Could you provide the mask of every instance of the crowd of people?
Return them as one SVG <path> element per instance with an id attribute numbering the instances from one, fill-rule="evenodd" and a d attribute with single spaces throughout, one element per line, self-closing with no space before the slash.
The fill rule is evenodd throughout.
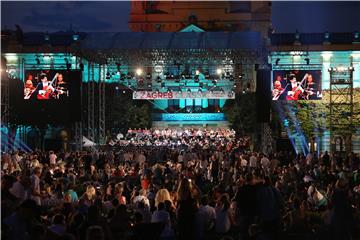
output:
<path id="1" fill-rule="evenodd" d="M 15 151 L 1 154 L 1 201 L 2 239 L 71 239 L 75 240 L 150 239 L 345 239 L 360 237 L 360 189 L 359 156 L 353 153 L 345 157 L 325 152 L 318 156 L 312 153 L 305 155 L 296 155 L 291 152 L 280 152 L 269 154 L 251 152 L 248 147 L 247 140 L 236 138 L 232 130 L 163 130 L 131 130 L 105 149 L 92 149 L 88 151 L 70 152 L 36 151 L 29 153 Z M 177 147 L 173 144 L 154 144 L 161 141 L 180 142 Z M 152 144 L 137 144 L 141 141 Z M 129 144 L 119 144 L 126 140 Z"/>

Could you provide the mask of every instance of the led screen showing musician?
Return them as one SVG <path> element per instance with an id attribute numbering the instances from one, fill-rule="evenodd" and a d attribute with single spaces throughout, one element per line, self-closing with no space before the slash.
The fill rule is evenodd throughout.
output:
<path id="1" fill-rule="evenodd" d="M 273 72 L 272 100 L 276 101 L 279 100 L 287 100 L 291 101 L 304 100 L 318 100 L 322 98 L 321 79 L 321 71 L 317 70 L 277 70 Z"/>
<path id="2" fill-rule="evenodd" d="M 57 71 L 51 70 L 53 71 L 26 71 L 24 85 L 24 99 L 28 100 L 29 99 L 45 100 L 54 99 L 65 99 L 69 97 L 69 91 L 65 77 L 66 78 L 68 74 L 64 71 Z"/>

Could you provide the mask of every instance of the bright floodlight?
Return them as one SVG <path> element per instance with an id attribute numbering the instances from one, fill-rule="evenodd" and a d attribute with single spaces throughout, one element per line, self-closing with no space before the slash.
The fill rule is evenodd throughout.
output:
<path id="1" fill-rule="evenodd" d="M 142 74 L 142 70 L 143 69 L 140 68 L 136 69 L 136 74 L 139 76 L 143 75 Z"/>
<path id="2" fill-rule="evenodd" d="M 200 74 L 200 71 L 198 70 L 197 69 L 195 73 L 197 74 L 195 75 L 198 75 Z"/>
<path id="3" fill-rule="evenodd" d="M 217 74 L 220 75 L 221 75 L 222 71 L 222 69 L 218 68 L 216 71 Z"/>

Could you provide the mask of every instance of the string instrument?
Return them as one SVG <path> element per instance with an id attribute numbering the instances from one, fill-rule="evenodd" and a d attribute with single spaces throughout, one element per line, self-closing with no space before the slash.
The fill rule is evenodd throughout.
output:
<path id="1" fill-rule="evenodd" d="M 289 84 L 287 84 L 282 90 L 274 89 L 274 94 L 272 95 L 274 95 L 272 99 L 273 100 L 278 100 L 281 95 L 285 92 L 287 87 Z"/>
<path id="2" fill-rule="evenodd" d="M 53 89 L 52 91 L 51 87 L 54 83 L 56 79 L 59 74 L 57 72 L 54 77 L 50 83 L 45 90 L 39 90 L 38 93 L 37 97 L 39 100 L 48 99 L 49 99 L 50 95 L 53 93 Z"/>
<path id="3" fill-rule="evenodd" d="M 300 95 L 301 93 L 302 95 L 303 90 L 301 86 L 307 78 L 308 76 L 308 74 L 305 74 L 302 80 L 298 85 L 297 87 L 292 89 L 292 93 L 291 94 L 287 96 L 287 100 L 298 100 Z"/>

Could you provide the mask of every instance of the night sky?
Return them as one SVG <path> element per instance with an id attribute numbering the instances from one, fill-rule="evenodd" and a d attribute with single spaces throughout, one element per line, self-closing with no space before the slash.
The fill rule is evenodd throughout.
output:
<path id="1" fill-rule="evenodd" d="M 20 25 L 25 32 L 34 31 L 45 31 L 52 32 L 72 29 L 77 31 L 90 32 L 114 32 L 129 31 L 127 22 L 129 18 L 130 2 L 23 2 L 7 2 L 1 1 L 1 14 L 2 28 L 14 29 L 15 24 Z M 293 32 L 297 29 L 301 32 L 345 32 L 360 31 L 360 2 L 273 2 L 273 26 L 277 32 Z"/>

